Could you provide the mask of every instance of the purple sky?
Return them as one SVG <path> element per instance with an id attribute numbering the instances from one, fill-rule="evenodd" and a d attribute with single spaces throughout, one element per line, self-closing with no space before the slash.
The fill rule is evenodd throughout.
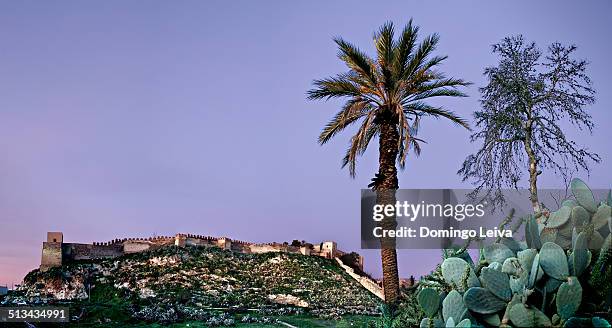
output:
<path id="1" fill-rule="evenodd" d="M 376 170 L 376 146 L 359 162 L 357 178 L 353 181 L 339 165 L 350 134 L 345 134 L 323 148 L 315 142 L 319 131 L 338 108 L 339 102 L 315 103 L 305 101 L 305 93 L 312 81 L 344 70 L 331 39 L 338 34 L 371 52 L 371 33 L 388 19 L 402 25 L 412 16 L 425 33 L 437 32 L 442 36 L 438 53 L 450 55 L 442 69 L 449 74 L 475 82 L 467 91 L 473 97 L 442 102 L 469 119 L 476 108 L 483 67 L 495 63 L 489 45 L 508 35 L 520 33 L 543 46 L 553 41 L 574 42 L 579 46 L 578 54 L 591 62 L 590 73 L 598 92 L 598 103 L 590 108 L 597 126 L 593 136 L 581 135 L 576 139 L 601 155 L 603 163 L 594 167 L 588 183 L 597 189 L 610 187 L 611 93 L 610 1 L 568 2 L 553 1 L 473 2 L 388 2 L 383 6 L 351 1 L 320 2 L 252 1 L 169 1 L 28 2 L 0 1 L 0 284 L 17 282 L 40 262 L 40 247 L 47 230 L 63 230 L 66 241 L 86 242 L 184 232 L 230 237 L 248 241 L 336 240 L 343 250 L 359 249 L 359 189 L 366 186 Z M 475 148 L 468 143 L 468 133 L 443 121 L 423 121 L 420 135 L 428 141 L 420 158 L 411 158 L 399 181 L 403 188 L 467 187 L 455 173 L 466 155 Z M 439 261 L 439 251 L 405 251 L 399 251 L 402 276 L 425 274 Z M 379 275 L 379 251 L 361 251 L 366 257 L 366 270 Z M 540 187 L 561 187 L 559 180 L 545 174 Z"/>

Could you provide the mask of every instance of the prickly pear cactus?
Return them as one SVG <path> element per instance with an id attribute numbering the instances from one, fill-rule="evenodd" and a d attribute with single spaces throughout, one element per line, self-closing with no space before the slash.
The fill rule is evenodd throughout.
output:
<path id="1" fill-rule="evenodd" d="M 497 297 L 487 289 L 479 287 L 472 287 L 467 290 L 464 295 L 463 299 L 468 309 L 477 313 L 484 314 L 490 314 L 495 313 L 505 308 L 507 303 L 503 300 Z"/>
<path id="2" fill-rule="evenodd" d="M 568 319 L 572 317 L 576 312 L 581 303 L 582 297 L 582 288 L 577 278 L 575 277 L 569 277 L 567 281 L 561 284 L 559 288 L 557 293 L 556 302 L 557 312 L 562 319 Z"/>
<path id="3" fill-rule="evenodd" d="M 506 259 L 514 256 L 513 251 L 507 246 L 503 244 L 499 243 L 494 243 L 484 248 L 484 256 L 488 263 L 492 263 L 496 262 L 502 265 Z"/>
<path id="4" fill-rule="evenodd" d="M 499 298 L 505 301 L 510 301 L 512 293 L 510 288 L 509 275 L 501 271 L 496 270 L 491 268 L 486 267 L 481 270 L 480 278 L 482 285 L 486 288 L 493 294 Z"/>
<path id="5" fill-rule="evenodd" d="M 571 211 L 572 213 L 572 208 L 568 206 L 563 206 L 558 210 L 556 211 L 551 213 L 550 216 L 546 222 L 546 227 L 549 228 L 556 228 L 561 226 L 565 224 L 570 219 Z"/>
<path id="6" fill-rule="evenodd" d="M 599 229 L 603 227 L 608 224 L 608 220 L 612 215 L 612 207 L 611 207 L 606 204 L 601 204 L 598 208 L 597 212 L 593 215 L 592 220 L 593 225 L 595 230 Z"/>
<path id="7" fill-rule="evenodd" d="M 514 304 L 509 311 L 509 318 L 513 324 L 517 327 L 551 327 L 552 325 L 551 320 L 542 312 L 536 308 L 529 308 L 524 304 L 520 303 L 518 304 Z"/>
<path id="8" fill-rule="evenodd" d="M 556 279 L 560 280 L 564 280 L 569 274 L 567 259 L 565 253 L 561 247 L 555 243 L 551 242 L 547 242 L 541 247 L 539 259 L 540 265 L 545 273 L 550 276 Z"/>
<path id="9" fill-rule="evenodd" d="M 440 297 L 438 293 L 435 289 L 431 288 L 425 288 L 420 291 L 417 297 L 418 302 L 426 316 L 430 318 L 434 316 L 438 311 L 440 301 Z"/>
<path id="10" fill-rule="evenodd" d="M 464 302 L 461 294 L 456 290 L 452 290 L 444 299 L 442 303 L 442 314 L 445 321 L 447 321 L 451 318 L 455 321 L 459 321 L 463 319 L 467 314 L 467 308 Z"/>
<path id="11" fill-rule="evenodd" d="M 572 217 L 572 222 L 574 226 L 580 226 L 585 224 L 589 222 L 590 220 L 590 215 L 588 211 L 583 207 L 579 205 L 577 205 L 572 208 L 571 219 Z"/>
<path id="12" fill-rule="evenodd" d="M 558 210 L 550 212 L 547 218 L 543 219 L 544 224 L 543 229 L 539 230 L 534 228 L 538 223 L 528 221 L 526 225 L 526 240 L 530 248 L 539 249 L 538 242 L 542 243 L 553 242 L 565 249 L 573 248 L 575 243 L 574 231 L 576 231 L 575 235 L 583 231 L 589 231 L 588 238 L 588 249 L 597 250 L 603 246 L 612 229 L 612 208 L 608 199 L 602 200 L 598 203 L 595 199 L 592 192 L 586 184 L 581 179 L 573 179 L 571 183 L 571 189 L 574 199 L 568 199 L 562 202 L 562 206 Z M 612 196 L 611 192 L 607 193 Z"/>
<path id="13" fill-rule="evenodd" d="M 537 219 L 533 215 L 525 219 L 525 242 L 519 242 L 514 239 L 501 239 L 496 243 L 483 247 L 477 262 L 473 262 L 468 252 L 457 255 L 449 251 L 440 268 L 444 284 L 442 306 L 437 291 L 423 288 L 418 296 L 418 300 L 428 317 L 421 322 L 421 327 L 479 327 L 484 326 L 517 327 L 573 327 L 577 325 L 588 327 L 611 327 L 604 318 L 592 316 L 589 312 L 581 313 L 586 308 L 592 308 L 603 313 L 610 311 L 610 307 L 599 309 L 606 299 L 612 300 L 612 269 L 610 265 L 612 258 L 612 243 L 610 231 L 612 227 L 612 191 L 608 193 L 607 199 L 598 202 L 589 188 L 582 180 L 574 179 L 571 183 L 571 189 L 574 199 L 565 199 L 559 209 Z M 591 284 L 592 295 L 584 296 L 582 282 Z"/>
<path id="14" fill-rule="evenodd" d="M 436 318 L 436 319 L 427 318 L 423 318 L 420 324 L 420 328 L 443 328 L 445 327 L 445 323 L 441 320 Z"/>
<path id="15" fill-rule="evenodd" d="M 588 266 L 590 262 L 591 255 L 589 250 L 587 249 L 588 245 L 588 236 L 586 232 L 581 232 L 578 236 L 572 252 L 569 258 L 568 264 L 570 264 L 571 270 L 572 275 L 576 276 L 580 276 L 585 271 Z"/>
<path id="16" fill-rule="evenodd" d="M 481 286 L 480 285 L 479 281 L 471 267 L 467 262 L 462 259 L 456 257 L 452 257 L 444 260 L 441 266 L 442 275 L 447 283 L 456 286 L 459 291 L 463 291 L 463 281 L 464 275 L 466 271 L 468 272 L 467 287 Z"/>
<path id="17" fill-rule="evenodd" d="M 583 207 L 590 212 L 593 213 L 597 211 L 597 207 L 592 192 L 588 186 L 582 180 L 578 179 L 573 179 L 570 184 L 570 186 L 572 193 L 576 199 L 577 202 Z"/>

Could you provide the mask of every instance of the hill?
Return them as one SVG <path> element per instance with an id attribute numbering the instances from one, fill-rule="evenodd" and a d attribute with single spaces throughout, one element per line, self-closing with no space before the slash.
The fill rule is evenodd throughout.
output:
<path id="1" fill-rule="evenodd" d="M 345 315 L 375 315 L 378 303 L 377 299 L 352 278 L 333 260 L 318 257 L 281 253 L 245 254 L 205 247 L 179 247 L 169 246 L 156 250 L 124 256 L 112 259 L 70 263 L 45 271 L 34 270 L 27 275 L 21 288 L 8 300 L 13 302 L 24 300 L 35 303 L 67 301 L 75 320 L 82 323 L 169 323 L 195 321 L 207 322 L 245 320 L 258 320 L 267 315 L 305 314 L 327 318 L 335 318 Z"/>

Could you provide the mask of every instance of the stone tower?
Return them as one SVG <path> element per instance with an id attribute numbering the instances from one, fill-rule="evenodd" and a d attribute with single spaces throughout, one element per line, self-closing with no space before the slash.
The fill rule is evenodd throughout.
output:
<path id="1" fill-rule="evenodd" d="M 61 266 L 63 262 L 62 247 L 63 240 L 63 236 L 62 232 L 47 232 L 47 241 L 43 242 L 41 263 L 40 268 L 43 271 L 53 267 Z"/>

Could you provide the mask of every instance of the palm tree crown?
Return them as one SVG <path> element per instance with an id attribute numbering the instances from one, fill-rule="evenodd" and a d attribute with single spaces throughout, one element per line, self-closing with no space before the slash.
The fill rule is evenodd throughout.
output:
<path id="1" fill-rule="evenodd" d="M 421 117 L 429 116 L 446 118 L 457 124 L 469 129 L 468 123 L 451 111 L 425 103 L 425 99 L 444 96 L 451 97 L 462 97 L 467 96 L 456 88 L 469 85 L 466 81 L 448 77 L 434 69 L 448 57 L 446 56 L 432 56 L 440 37 L 436 34 L 428 36 L 417 45 L 418 26 L 413 26 L 411 19 L 397 40 L 394 37 L 394 25 L 390 22 L 386 23 L 374 35 L 374 41 L 377 54 L 376 61 L 355 46 L 341 38 L 333 39 L 339 48 L 339 58 L 348 66 L 349 71 L 335 76 L 313 81 L 314 88 L 308 91 L 308 98 L 312 100 L 338 98 L 348 98 L 343 107 L 325 127 L 319 137 L 319 143 L 324 144 L 341 131 L 353 124 L 362 121 L 357 133 L 351 138 L 350 145 L 343 160 L 343 167 L 348 165 L 351 176 L 355 176 L 356 157 L 364 153 L 373 137 L 380 135 L 380 127 L 383 122 L 393 124 L 399 135 L 397 161 L 400 167 L 404 168 L 407 155 L 411 147 L 418 156 L 421 150 L 420 143 L 424 141 L 416 137 Z"/>

